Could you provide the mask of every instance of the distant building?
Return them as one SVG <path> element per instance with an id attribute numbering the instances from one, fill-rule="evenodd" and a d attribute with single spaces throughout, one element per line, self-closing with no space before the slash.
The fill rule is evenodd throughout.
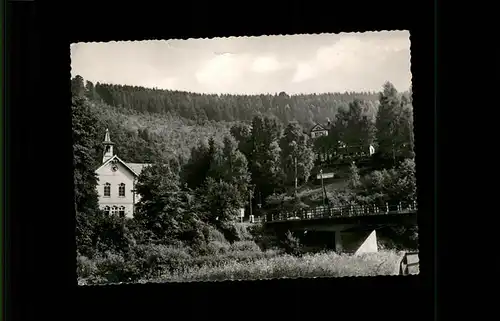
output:
<path id="1" fill-rule="evenodd" d="M 105 138 L 103 142 L 104 150 L 102 164 L 96 171 L 98 182 L 99 207 L 107 213 L 110 214 L 131 217 L 133 217 L 135 204 L 138 202 L 140 197 L 135 192 L 135 183 L 142 170 L 151 164 L 139 163 L 128 163 L 121 160 L 118 156 L 113 154 L 113 147 L 114 143 L 110 141 L 110 135 L 108 129 L 106 129 Z"/>
<path id="2" fill-rule="evenodd" d="M 324 136 L 328 136 L 329 131 L 328 130 L 328 129 L 323 126 L 319 124 L 316 124 L 311 130 L 310 134 L 312 139 Z"/>

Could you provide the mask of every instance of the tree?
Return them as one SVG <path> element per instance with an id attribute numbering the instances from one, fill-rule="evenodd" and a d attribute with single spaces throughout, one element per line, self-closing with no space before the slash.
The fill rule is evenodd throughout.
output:
<path id="1" fill-rule="evenodd" d="M 275 118 L 257 116 L 252 120 L 251 153 L 249 166 L 252 176 L 252 182 L 261 195 L 263 199 L 272 194 L 279 184 L 281 180 L 281 173 L 280 158 L 281 150 L 278 143 L 281 135 L 281 129 L 279 124 Z"/>
<path id="2" fill-rule="evenodd" d="M 243 154 L 237 150 L 237 144 L 234 138 L 228 135 L 223 138 L 223 148 L 216 151 L 214 157 L 208 176 L 217 181 L 222 180 L 233 185 L 238 191 L 240 200 L 243 202 L 246 198 L 248 194 L 248 187 L 251 178 L 249 173 L 247 160 Z"/>
<path id="3" fill-rule="evenodd" d="M 417 188 L 415 170 L 415 163 L 413 159 L 405 159 L 400 165 L 397 171 L 397 175 L 395 178 L 395 187 L 394 189 L 396 192 L 395 198 L 399 201 L 409 203 L 417 201 Z"/>
<path id="4" fill-rule="evenodd" d="M 71 108 L 72 112 L 72 124 L 74 183 L 76 219 L 76 230 L 77 250 L 83 255 L 92 257 L 95 244 L 95 235 L 93 230 L 97 223 L 101 214 L 98 207 L 97 178 L 95 172 L 96 167 L 95 158 L 93 154 L 93 135 L 97 119 L 81 96 L 73 95 Z"/>
<path id="5" fill-rule="evenodd" d="M 297 171 L 297 180 L 301 183 L 307 182 L 314 164 L 314 153 L 311 145 L 309 142 L 309 136 L 304 133 L 302 127 L 296 122 L 291 122 L 286 128 L 280 143 L 281 151 L 281 163 L 285 178 L 285 182 L 290 185 L 294 183 L 295 179 L 295 174 Z"/>
<path id="6" fill-rule="evenodd" d="M 200 210 L 204 221 L 219 228 L 223 227 L 224 223 L 236 221 L 238 214 L 238 209 L 243 206 L 243 201 L 236 187 L 232 184 L 221 180 L 217 181 L 209 176 L 203 187 L 202 187 L 197 190 L 197 197 L 200 201 L 201 205 Z"/>
<path id="7" fill-rule="evenodd" d="M 407 157 L 413 157 L 413 121 L 411 108 L 409 105 L 410 100 L 400 95 L 391 83 L 388 82 L 384 84 L 383 90 L 380 94 L 380 104 L 377 115 L 377 123 L 376 121 L 377 132 L 378 152 L 383 159 L 392 159 L 394 165 L 399 159 L 403 159 Z"/>
<path id="8" fill-rule="evenodd" d="M 207 144 L 201 141 L 198 146 L 193 148 L 191 152 L 191 157 L 187 164 L 184 167 L 184 179 L 188 186 L 194 189 L 202 185 L 208 176 L 217 151 L 217 147 L 212 137 Z"/>
<path id="9" fill-rule="evenodd" d="M 360 129 L 359 136 L 360 145 L 366 150 L 364 151 L 368 151 L 369 146 L 375 144 L 376 129 L 375 125 L 367 115 L 364 115 L 360 121 Z"/>
<path id="10" fill-rule="evenodd" d="M 238 150 L 245 155 L 246 159 L 250 159 L 252 150 L 252 131 L 251 127 L 245 124 L 239 124 L 235 125 L 230 129 L 231 135 L 235 138 L 238 143 Z"/>
<path id="11" fill-rule="evenodd" d="M 85 86 L 85 97 L 86 97 L 90 100 L 95 101 L 99 101 L 100 99 L 96 91 L 93 83 L 89 81 L 86 81 Z M 82 81 L 83 83 L 83 78 Z"/>
<path id="12" fill-rule="evenodd" d="M 356 190 L 360 188 L 362 184 L 361 182 L 361 178 L 360 176 L 358 167 L 356 166 L 354 162 L 352 162 L 349 172 L 349 178 L 348 185 L 351 189 Z"/>
<path id="13" fill-rule="evenodd" d="M 357 192 L 360 196 L 368 197 L 373 202 L 378 203 L 381 205 L 387 202 L 395 204 L 402 202 L 406 204 L 410 204 L 416 200 L 416 188 L 415 163 L 413 159 L 406 159 L 396 168 L 388 169 L 390 170 L 384 169 L 380 171 L 374 171 L 363 179 L 361 184 L 358 185 Z"/>
<path id="14" fill-rule="evenodd" d="M 399 137 L 397 147 L 398 155 L 403 158 L 414 158 L 414 139 L 413 116 L 413 108 L 411 103 L 411 99 L 406 98 L 403 96 L 400 115 L 399 117 L 398 132 L 397 137 Z"/>
<path id="15" fill-rule="evenodd" d="M 85 91 L 84 78 L 79 75 L 78 75 L 71 79 L 71 90 L 72 94 L 78 97 L 82 97 L 85 95 Z"/>
<path id="16" fill-rule="evenodd" d="M 122 217 L 115 215 L 111 215 L 107 216 L 102 216 L 94 227 L 93 227 L 96 240 L 96 249 L 101 253 L 111 252 L 114 253 L 121 253 L 123 254 L 128 252 L 136 242 L 130 232 L 127 224 L 128 218 Z"/>
<path id="17" fill-rule="evenodd" d="M 167 243 L 171 242 L 188 229 L 196 218 L 194 214 L 189 211 L 191 200 L 188 191 L 182 189 L 179 176 L 171 170 L 169 166 L 164 164 L 155 164 L 144 169 L 141 173 L 135 186 L 137 193 L 142 197 L 136 206 L 136 211 L 133 218 L 142 225 L 146 229 L 152 232 L 155 241 Z"/>
<path id="18" fill-rule="evenodd" d="M 358 153 L 364 151 L 368 151 L 369 146 L 373 143 L 375 136 L 375 126 L 366 113 L 369 111 L 369 106 L 364 102 L 358 99 L 355 99 L 348 104 L 348 108 L 339 109 L 336 119 L 333 134 L 334 139 L 340 141 L 345 145 L 349 152 L 349 154 L 354 153 Z"/>

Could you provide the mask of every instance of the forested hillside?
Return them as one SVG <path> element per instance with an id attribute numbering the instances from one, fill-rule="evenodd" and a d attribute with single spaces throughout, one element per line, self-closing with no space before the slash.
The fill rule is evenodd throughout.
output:
<path id="1" fill-rule="evenodd" d="M 216 142 L 222 143 L 222 139 L 236 123 L 250 124 L 254 116 L 266 116 L 275 119 L 284 126 L 292 121 L 296 121 L 306 133 L 315 123 L 325 124 L 329 121 L 343 124 L 347 121 L 353 102 L 362 102 L 354 112 L 358 113 L 370 122 L 375 123 L 379 104 L 379 93 L 334 93 L 299 95 L 289 95 L 285 93 L 260 95 L 214 95 L 97 83 L 86 81 L 78 75 L 72 81 L 72 91 L 86 97 L 98 120 L 97 127 L 102 136 L 106 127 L 110 129 L 113 140 L 116 144 L 116 153 L 129 162 L 148 162 L 157 157 L 168 156 L 177 158 L 183 162 L 190 157 L 191 149 L 212 136 Z M 411 96 L 408 92 L 398 93 L 400 98 L 410 101 Z M 316 148 L 334 148 L 324 144 Z M 95 148 L 100 148 L 98 143 Z"/>
<path id="2" fill-rule="evenodd" d="M 356 93 L 352 92 L 297 95 L 291 96 L 284 92 L 274 94 L 248 95 L 204 94 L 129 86 L 115 85 L 86 82 L 80 77 L 75 79 L 90 100 L 99 101 L 122 110 L 160 114 L 188 119 L 200 123 L 211 120 L 218 121 L 251 121 L 255 115 L 275 116 L 284 123 L 294 120 L 298 121 L 302 126 L 311 126 L 317 122 L 324 123 L 327 118 L 334 119 L 339 108 L 345 107 L 355 99 L 366 101 L 366 113 L 373 117 L 376 113 L 378 102 L 378 93 Z"/>

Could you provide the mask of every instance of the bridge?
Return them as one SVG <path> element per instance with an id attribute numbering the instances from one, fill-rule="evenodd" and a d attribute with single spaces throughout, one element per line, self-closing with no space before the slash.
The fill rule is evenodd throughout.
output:
<path id="1" fill-rule="evenodd" d="M 357 205 L 337 207 L 319 207 L 311 209 L 304 209 L 293 211 L 268 213 L 261 218 L 261 222 L 263 223 L 266 230 L 272 230 L 278 233 L 286 233 L 287 231 L 308 233 L 309 232 L 333 232 L 335 235 L 334 241 L 336 251 L 342 251 L 345 247 L 345 245 L 350 244 L 350 248 L 355 248 L 358 250 L 363 247 L 363 241 L 369 241 L 375 244 L 368 246 L 372 249 L 377 248 L 376 230 L 382 227 L 389 226 L 405 226 L 417 224 L 417 205 L 415 201 L 410 203 L 386 204 L 384 206 L 376 205 Z"/>

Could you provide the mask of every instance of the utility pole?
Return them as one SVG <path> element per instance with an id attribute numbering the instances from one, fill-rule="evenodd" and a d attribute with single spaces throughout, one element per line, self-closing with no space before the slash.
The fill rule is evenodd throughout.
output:
<path id="1" fill-rule="evenodd" d="M 136 194 L 135 185 L 135 178 L 133 181 L 133 187 L 132 191 L 131 189 L 133 202 L 132 207 L 132 216 L 134 216 L 135 212 L 135 192 Z"/>
<path id="2" fill-rule="evenodd" d="M 295 196 L 297 196 L 298 183 L 297 170 L 297 157 L 294 158 L 295 175 Z"/>
<path id="3" fill-rule="evenodd" d="M 323 175 L 323 171 L 324 170 L 320 169 L 321 180 L 321 184 L 323 197 L 323 205 L 325 208 L 325 204 L 326 192 L 324 188 Z"/>
<path id="4" fill-rule="evenodd" d="M 252 188 L 249 188 L 249 218 L 253 217 L 252 216 Z"/>

